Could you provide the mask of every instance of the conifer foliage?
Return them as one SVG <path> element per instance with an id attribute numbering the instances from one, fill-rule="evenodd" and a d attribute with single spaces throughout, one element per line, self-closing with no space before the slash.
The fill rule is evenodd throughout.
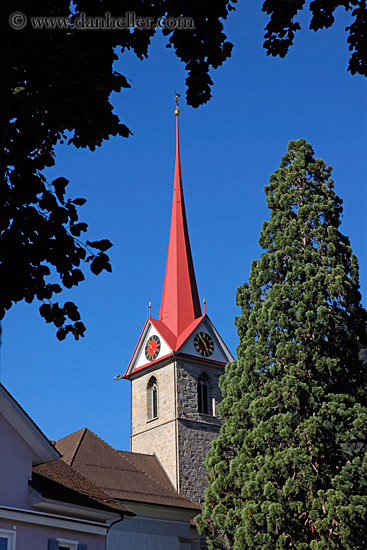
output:
<path id="1" fill-rule="evenodd" d="M 366 346 L 366 313 L 360 303 L 357 259 L 352 253 L 349 241 L 339 230 L 342 202 L 335 194 L 330 168 L 323 160 L 314 158 L 311 145 L 302 139 L 289 142 L 288 152 L 265 188 L 271 218 L 262 227 L 259 242 L 264 251 L 260 260 L 253 261 L 249 281 L 237 290 L 237 303 L 243 311 L 236 321 L 239 336 L 238 359 L 228 365 L 221 381 L 223 399 L 220 409 L 224 424 L 207 457 L 209 486 L 201 515 L 197 518 L 200 530 L 205 533 L 211 549 L 284 549 L 309 550 L 339 549 L 352 550 L 367 548 L 367 372 L 360 359 L 360 350 Z"/>

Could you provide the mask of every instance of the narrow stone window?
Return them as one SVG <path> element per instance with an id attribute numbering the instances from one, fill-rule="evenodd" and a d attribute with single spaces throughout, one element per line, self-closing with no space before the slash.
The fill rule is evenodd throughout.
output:
<path id="1" fill-rule="evenodd" d="M 147 411 L 148 421 L 153 419 L 158 418 L 158 388 L 157 381 L 155 377 L 151 377 L 148 383 L 147 390 Z"/>
<path id="2" fill-rule="evenodd" d="M 210 410 L 209 397 L 209 377 L 205 374 L 203 374 L 199 377 L 197 385 L 198 405 L 198 412 L 204 414 L 211 414 Z"/>
<path id="3" fill-rule="evenodd" d="M 157 418 L 158 416 L 158 393 L 157 384 L 155 383 L 152 388 L 152 402 L 153 414 L 153 418 Z"/>

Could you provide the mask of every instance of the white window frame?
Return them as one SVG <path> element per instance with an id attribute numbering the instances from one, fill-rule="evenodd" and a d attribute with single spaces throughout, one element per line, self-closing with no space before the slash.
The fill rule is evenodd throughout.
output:
<path id="1" fill-rule="evenodd" d="M 7 546 L 7 550 L 15 550 L 16 546 L 16 532 L 17 531 L 13 530 L 0 529 L 0 537 L 2 538 L 6 538 L 8 542 Z"/>
<path id="2" fill-rule="evenodd" d="M 55 539 L 58 541 L 59 545 L 67 548 L 70 550 L 78 550 L 78 547 L 79 541 L 72 540 L 68 539 L 59 538 Z"/>

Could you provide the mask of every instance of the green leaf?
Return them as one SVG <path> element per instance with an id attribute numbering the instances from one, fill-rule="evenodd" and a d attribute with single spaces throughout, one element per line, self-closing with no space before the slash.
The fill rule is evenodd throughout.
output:
<path id="1" fill-rule="evenodd" d="M 53 315 L 51 307 L 51 305 L 47 304 L 42 304 L 39 309 L 41 316 L 45 319 L 47 323 L 49 323 L 53 321 Z"/>
<path id="2" fill-rule="evenodd" d="M 59 328 L 56 333 L 56 336 L 59 341 L 61 341 L 65 340 L 67 333 L 67 331 L 63 328 Z"/>
<path id="3" fill-rule="evenodd" d="M 86 330 L 86 328 L 82 321 L 78 321 L 74 323 L 74 326 L 80 336 L 84 337 L 84 333 Z"/>
<path id="4" fill-rule="evenodd" d="M 88 241 L 85 243 L 89 246 L 98 249 L 103 252 L 107 250 L 113 246 L 113 244 L 107 239 L 101 239 L 103 240 L 96 241 L 92 241 L 92 242 Z"/>
<path id="5" fill-rule="evenodd" d="M 64 204 L 64 198 L 66 186 L 67 186 L 69 182 L 70 181 L 63 177 L 59 177 L 52 182 L 52 184 L 54 187 L 56 196 L 61 203 Z"/>
<path id="6" fill-rule="evenodd" d="M 96 275 L 100 274 L 103 271 L 105 264 L 104 260 L 101 260 L 97 255 L 92 261 L 90 267 L 91 272 Z"/>
<path id="7" fill-rule="evenodd" d="M 78 206 L 82 206 L 83 205 L 88 201 L 84 198 L 78 198 L 71 200 L 72 203 Z"/>
<path id="8" fill-rule="evenodd" d="M 79 222 L 70 226 L 70 233 L 75 236 L 80 236 L 81 232 L 86 232 L 88 227 L 88 225 L 87 224 L 83 222 Z"/>
<path id="9" fill-rule="evenodd" d="M 80 319 L 80 314 L 79 314 L 77 306 L 72 302 L 66 302 L 64 305 L 64 310 L 67 316 L 73 321 L 79 321 Z"/>

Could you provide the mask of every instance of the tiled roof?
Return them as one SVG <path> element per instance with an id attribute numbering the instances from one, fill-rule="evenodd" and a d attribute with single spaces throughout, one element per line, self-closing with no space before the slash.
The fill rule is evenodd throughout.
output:
<path id="1" fill-rule="evenodd" d="M 81 441 L 87 429 L 84 428 L 65 437 L 61 439 L 56 442 L 56 447 L 60 454 L 61 454 L 62 458 L 67 464 L 72 465 L 73 460 L 75 456 Z"/>
<path id="2" fill-rule="evenodd" d="M 33 467 L 33 471 L 32 480 L 28 483 L 45 498 L 49 498 L 64 502 L 100 509 L 113 511 L 120 514 L 135 515 L 104 491 L 78 472 L 69 466 L 61 459 L 52 461 Z"/>
<path id="3" fill-rule="evenodd" d="M 175 490 L 172 484 L 160 463 L 155 455 L 150 455 L 139 453 L 132 452 L 128 451 L 119 451 L 117 452 L 127 460 L 131 461 L 138 469 L 143 471 L 155 479 L 156 481 L 170 490 L 174 489 Z"/>
<path id="4" fill-rule="evenodd" d="M 200 507 L 177 493 L 160 464 L 154 455 L 147 455 L 116 450 L 88 429 L 85 428 L 58 441 L 56 446 L 66 462 L 114 498 L 131 501 L 165 505 L 196 510 L 200 509 Z"/>

